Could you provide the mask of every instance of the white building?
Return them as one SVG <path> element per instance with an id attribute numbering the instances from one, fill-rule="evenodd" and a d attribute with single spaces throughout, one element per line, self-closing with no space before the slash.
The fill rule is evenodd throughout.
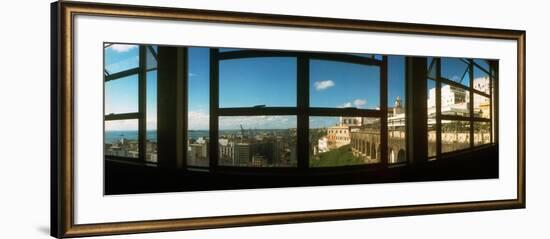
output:
<path id="1" fill-rule="evenodd" d="M 468 106 L 470 102 L 470 92 L 462 88 L 449 85 L 443 85 L 441 88 L 441 114 L 448 115 L 469 116 L 469 111 Z M 490 93 L 490 82 L 489 77 L 480 77 L 473 80 L 474 89 L 487 93 Z M 428 116 L 435 116 L 436 110 L 435 106 L 436 104 L 436 89 L 432 87 L 429 91 L 427 103 L 428 111 Z M 489 104 L 491 99 L 474 93 L 474 108 L 479 108 Z"/>
<path id="2" fill-rule="evenodd" d="M 321 137 L 318 141 L 318 147 L 316 148 L 316 152 L 314 152 L 314 154 L 328 152 L 329 150 L 328 145 L 328 141 L 327 137 Z"/>

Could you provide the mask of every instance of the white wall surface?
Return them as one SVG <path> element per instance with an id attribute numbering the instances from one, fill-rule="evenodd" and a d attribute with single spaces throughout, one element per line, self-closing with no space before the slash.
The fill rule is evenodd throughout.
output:
<path id="1" fill-rule="evenodd" d="M 527 30 L 527 209 L 359 220 L 236 228 L 117 236 L 103 238 L 348 238 L 521 238 L 548 238 L 547 219 L 550 208 L 547 171 L 550 165 L 547 155 L 548 118 L 544 116 L 548 108 L 547 92 L 550 85 L 547 71 L 550 37 L 550 31 L 545 22 L 550 22 L 548 8 L 543 1 L 406 1 L 386 0 L 377 2 L 342 0 L 335 1 L 249 0 L 188 1 L 150 0 L 119 0 L 115 2 L 193 8 L 347 18 L 499 28 L 520 29 Z M 0 39 L 1 43 L 0 62 L 0 161 L 0 238 L 48 238 L 49 230 L 49 13 L 49 1 L 31 1 L 5 1 L 0 11 Z"/>

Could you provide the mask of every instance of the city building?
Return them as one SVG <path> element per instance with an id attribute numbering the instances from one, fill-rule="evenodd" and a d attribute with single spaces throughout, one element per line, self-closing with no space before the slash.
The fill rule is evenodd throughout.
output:
<path id="1" fill-rule="evenodd" d="M 249 143 L 236 143 L 234 146 L 234 150 L 233 165 L 240 165 L 247 166 L 248 164 L 251 160 L 251 148 Z"/>

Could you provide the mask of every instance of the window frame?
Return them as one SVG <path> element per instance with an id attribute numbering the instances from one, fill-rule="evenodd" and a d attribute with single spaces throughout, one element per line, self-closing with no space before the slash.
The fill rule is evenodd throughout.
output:
<path id="1" fill-rule="evenodd" d="M 157 162 L 146 161 L 146 150 L 147 130 L 146 126 L 147 108 L 147 74 L 148 72 L 157 70 L 158 66 L 153 68 L 147 69 L 147 51 L 149 51 L 158 63 L 158 56 L 151 45 L 132 44 L 138 46 L 138 66 L 111 74 L 105 69 L 106 56 L 105 51 L 108 47 L 117 44 L 125 44 L 123 43 L 103 43 L 103 65 L 104 69 L 103 80 L 103 92 L 105 93 L 105 83 L 134 75 L 137 75 L 138 79 L 138 112 L 117 113 L 105 114 L 105 107 L 103 107 L 103 131 L 104 137 L 103 148 L 105 144 L 105 122 L 109 121 L 126 120 L 138 120 L 138 157 L 136 158 L 110 155 L 104 154 L 105 159 L 110 160 L 114 160 L 141 164 L 142 163 L 151 166 L 156 166 Z M 103 96 L 103 106 L 105 106 L 105 95 Z"/>
<path id="2" fill-rule="evenodd" d="M 432 61 L 428 65 L 426 76 L 426 81 L 433 80 L 435 83 L 435 105 L 436 113 L 435 117 L 436 123 L 436 154 L 433 156 L 427 156 L 428 160 L 433 160 L 450 155 L 453 155 L 489 146 L 495 144 L 495 133 L 498 131 L 495 129 L 497 113 L 495 113 L 496 109 L 497 99 L 494 94 L 496 85 L 498 81 L 498 71 L 494 68 L 498 66 L 492 60 L 464 58 L 456 58 L 469 66 L 464 75 L 469 73 L 469 85 L 466 86 L 458 82 L 447 79 L 441 76 L 441 59 L 444 57 L 431 57 Z M 465 121 L 469 122 L 469 147 L 463 149 L 445 152 L 442 152 L 442 120 L 459 121 Z M 448 85 L 462 89 L 469 93 L 468 116 L 450 115 L 446 115 L 441 113 L 442 103 L 442 99 L 441 90 L 442 84 Z M 491 134 L 489 143 L 483 143 L 475 146 L 474 139 L 475 128 L 473 124 L 477 122 L 489 122 Z M 476 94 L 488 98 L 490 103 L 489 110 L 489 118 L 478 117 L 474 115 L 474 95 Z M 474 83 L 474 68 L 482 71 L 489 76 L 489 94 L 475 88 Z M 486 60 L 490 69 L 485 69 L 474 61 L 476 60 Z M 435 69 L 435 77 L 430 76 L 430 72 Z"/>
<path id="3" fill-rule="evenodd" d="M 210 139 L 209 156 L 209 167 L 186 166 L 189 168 L 200 168 L 210 170 L 233 172 L 263 173 L 292 172 L 298 173 L 306 171 L 313 173 L 318 172 L 322 173 L 333 172 L 338 173 L 344 170 L 359 170 L 370 169 L 375 170 L 388 165 L 387 152 L 388 137 L 387 114 L 387 71 L 388 56 L 383 55 L 378 60 L 373 53 L 372 58 L 345 53 L 307 52 L 296 51 L 243 49 L 228 51 L 220 51 L 220 48 L 210 48 L 210 110 L 209 135 Z M 260 115 L 297 116 L 297 141 L 296 145 L 297 155 L 297 167 L 247 167 L 219 165 L 219 117 L 228 116 L 257 116 Z M 219 65 L 222 60 L 257 58 L 261 57 L 292 57 L 296 59 L 296 85 L 296 107 L 235 107 L 219 108 Z M 309 158 L 310 143 L 309 138 L 309 120 L 311 116 L 359 117 L 380 118 L 380 163 L 327 167 L 310 167 Z M 316 107 L 311 107 L 309 91 L 310 85 L 310 60 L 324 60 L 380 67 L 380 109 L 372 109 Z"/>

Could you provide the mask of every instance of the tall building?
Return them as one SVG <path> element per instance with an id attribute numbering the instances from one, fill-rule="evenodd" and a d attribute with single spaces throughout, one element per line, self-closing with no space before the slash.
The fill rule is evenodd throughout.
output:
<path id="1" fill-rule="evenodd" d="M 251 159 L 251 148 L 249 143 L 236 143 L 234 146 L 234 158 L 233 156 L 234 161 L 234 165 L 248 165 Z"/>
<path id="2" fill-rule="evenodd" d="M 229 141 L 228 139 L 219 139 L 219 157 L 222 162 L 220 163 L 223 164 L 235 165 L 235 161 L 234 158 L 235 153 L 234 150 L 235 150 L 234 143 Z"/>

